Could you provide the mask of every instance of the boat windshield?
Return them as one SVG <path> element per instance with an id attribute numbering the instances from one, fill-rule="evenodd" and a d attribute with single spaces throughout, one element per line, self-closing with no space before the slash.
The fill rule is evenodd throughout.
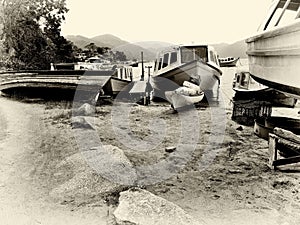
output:
<path id="1" fill-rule="evenodd" d="M 208 55 L 207 46 L 189 46 L 187 47 L 182 47 L 181 50 L 181 59 L 182 63 L 191 62 L 189 61 L 197 60 L 201 59 L 202 60 L 205 62 L 209 61 L 208 60 Z"/>
<path id="2" fill-rule="evenodd" d="M 264 23 L 263 30 L 265 30 L 269 29 L 273 27 L 282 26 L 286 25 L 292 22 L 300 16 L 300 10 L 299 5 L 300 7 L 300 1 L 298 0 L 276 0 L 278 1 L 274 1 L 269 13 L 269 16 L 266 22 Z"/>

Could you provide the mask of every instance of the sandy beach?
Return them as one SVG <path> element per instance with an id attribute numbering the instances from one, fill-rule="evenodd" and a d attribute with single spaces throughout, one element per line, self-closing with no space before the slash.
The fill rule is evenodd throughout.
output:
<path id="1" fill-rule="evenodd" d="M 300 169 L 292 172 L 270 170 L 268 166 L 268 142 L 254 135 L 253 127 L 242 126 L 231 120 L 232 106 L 231 99 L 233 95 L 232 80 L 236 68 L 224 68 L 221 83 L 221 90 L 224 101 L 222 108 L 205 106 L 194 109 L 191 114 L 184 112 L 173 114 L 170 104 L 153 102 L 148 106 L 142 106 L 137 104 L 109 103 L 97 107 L 94 115 L 85 118 L 94 129 L 72 127 L 72 102 L 44 102 L 28 103 L 6 98 L 0 96 L 0 119 L 1 123 L 0 138 L 0 210 L 1 224 L 31 224 L 114 224 L 112 213 L 118 205 L 118 193 L 133 187 L 144 189 L 179 206 L 195 219 L 205 224 L 240 225 L 265 224 L 276 225 L 295 225 L 300 223 Z M 159 180 L 156 176 L 155 169 L 146 176 L 139 174 L 136 182 L 132 184 L 117 184 L 100 174 L 82 154 L 98 147 L 99 143 L 119 147 L 135 168 L 147 168 L 147 165 L 157 165 L 162 161 L 172 158 L 179 163 L 167 168 L 166 176 Z M 193 133 L 193 124 L 198 129 L 196 135 L 191 137 L 194 149 L 188 152 L 179 151 L 180 144 Z M 276 108 L 274 114 L 288 114 L 299 118 L 299 103 L 296 109 L 281 110 Z M 226 126 L 224 130 L 214 130 L 216 123 Z M 122 114 L 122 109 L 127 110 L 131 113 Z M 226 120 L 221 120 L 222 112 L 226 116 Z M 223 141 L 218 143 L 220 136 Z M 221 113 L 215 113 L 218 109 Z"/>

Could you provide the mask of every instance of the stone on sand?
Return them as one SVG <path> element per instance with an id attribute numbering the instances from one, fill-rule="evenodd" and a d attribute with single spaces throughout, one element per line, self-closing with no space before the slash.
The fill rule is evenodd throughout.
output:
<path id="1" fill-rule="evenodd" d="M 93 148 L 89 150 L 80 152 L 67 157 L 59 163 L 56 167 L 57 170 L 63 172 L 68 173 L 71 178 L 67 180 L 51 191 L 50 196 L 60 201 L 70 201 L 78 203 L 82 202 L 86 202 L 95 195 L 105 195 L 115 192 L 124 186 L 131 185 L 136 181 L 137 177 L 135 169 L 122 150 L 115 146 L 109 145 L 105 145 Z"/>
<path id="2" fill-rule="evenodd" d="M 89 104 L 88 103 L 84 103 L 84 104 L 74 111 L 75 116 L 76 115 L 85 116 L 91 116 L 95 114 L 95 108 Z"/>
<path id="3" fill-rule="evenodd" d="M 145 190 L 137 189 L 135 190 L 130 190 L 120 193 L 119 204 L 117 208 L 114 212 L 114 215 L 118 224 L 121 225 L 129 224 L 142 225 L 175 225 L 200 225 L 204 223 L 195 220 L 182 209 L 178 206 L 173 203 L 168 201 L 149 192 Z"/>
<path id="4" fill-rule="evenodd" d="M 91 167 L 105 178 L 113 182 L 118 183 L 124 185 L 128 185 L 130 186 L 135 184 L 137 180 L 137 175 L 136 170 L 131 162 L 124 153 L 122 149 L 112 145 L 102 145 L 104 146 L 95 147 L 88 151 L 83 151 L 82 153 L 88 163 Z"/>
<path id="5" fill-rule="evenodd" d="M 94 128 L 90 122 L 84 117 L 80 116 L 75 116 L 77 117 L 72 117 L 72 127 L 75 128 L 93 129 L 94 131 Z"/>
<path id="6" fill-rule="evenodd" d="M 115 192 L 120 186 L 105 179 L 100 176 L 93 171 L 90 170 L 78 173 L 77 173 L 69 180 L 55 188 L 48 194 L 54 199 L 61 202 L 71 202 L 79 204 L 86 202 L 87 203 L 97 195 L 106 195 Z"/>

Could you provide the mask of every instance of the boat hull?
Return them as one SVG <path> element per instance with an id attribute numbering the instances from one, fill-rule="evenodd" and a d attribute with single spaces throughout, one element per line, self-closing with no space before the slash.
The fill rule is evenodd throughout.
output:
<path id="1" fill-rule="evenodd" d="M 166 95 L 166 99 L 170 102 L 172 106 L 175 110 L 180 109 L 182 109 L 186 107 L 191 106 L 196 103 L 201 102 L 204 97 L 204 93 L 199 94 L 201 95 L 191 96 L 187 96 L 176 93 L 176 91 L 168 91 L 164 94 Z"/>
<path id="2" fill-rule="evenodd" d="M 157 76 L 152 76 L 151 82 L 155 92 L 159 91 L 161 93 L 168 91 L 172 91 L 183 85 L 184 81 L 188 81 L 192 78 L 199 81 L 200 85 L 199 85 L 201 90 L 204 91 L 214 90 L 214 89 L 219 83 L 221 72 L 212 67 L 207 64 L 195 60 L 191 62 L 184 64 L 171 70 L 165 72 Z"/>
<path id="3" fill-rule="evenodd" d="M 221 67 L 235 67 L 237 63 L 237 61 L 240 59 L 238 58 L 235 59 L 230 61 L 223 62 L 225 61 L 221 62 L 223 61 L 219 61 Z"/>
<path id="4" fill-rule="evenodd" d="M 245 100 L 254 99 L 258 101 L 266 101 L 270 102 L 273 106 L 282 107 L 294 107 L 297 101 L 294 97 L 289 96 L 283 93 L 277 91 L 271 88 L 264 88 L 266 89 L 256 90 L 249 90 L 235 89 L 234 88 L 235 92 L 234 100 Z"/>
<path id="5" fill-rule="evenodd" d="M 249 70 L 252 77 L 257 81 L 267 86 L 289 94 L 300 99 L 300 78 L 299 80 L 300 72 L 300 22 L 297 22 L 284 27 L 280 27 L 272 30 L 266 31 L 260 34 L 246 40 L 247 46 L 247 51 L 249 62 Z"/>
<path id="6" fill-rule="evenodd" d="M 114 96 L 118 94 L 122 91 L 128 90 L 127 89 L 126 87 L 129 87 L 129 85 L 131 82 L 131 81 L 120 79 L 115 77 L 111 77 L 110 82 L 112 93 Z"/>

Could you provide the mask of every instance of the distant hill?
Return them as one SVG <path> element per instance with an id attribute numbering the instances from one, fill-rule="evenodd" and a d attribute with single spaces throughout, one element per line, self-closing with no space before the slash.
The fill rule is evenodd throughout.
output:
<path id="1" fill-rule="evenodd" d="M 67 39 L 72 42 L 78 47 L 84 49 L 84 47 L 91 43 L 94 43 L 98 46 L 101 47 L 103 46 L 104 48 L 104 43 L 96 43 L 94 42 L 96 41 L 92 40 L 89 38 L 79 35 L 69 35 L 65 37 Z"/>
<path id="2" fill-rule="evenodd" d="M 95 37 L 89 38 L 79 35 L 69 35 L 65 37 L 71 41 L 77 46 L 83 49 L 87 45 L 91 43 L 95 43 L 98 47 L 109 47 L 116 51 L 123 51 L 126 55 L 128 59 L 136 59 L 140 60 L 141 56 L 141 52 L 144 52 L 144 60 L 152 60 L 156 57 L 157 52 L 169 46 L 174 44 L 164 42 L 152 41 L 141 42 L 135 43 L 130 43 L 115 36 L 110 34 L 105 34 L 103 35 L 99 35 Z M 225 57 L 230 56 L 243 58 L 247 58 L 246 51 L 246 44 L 244 40 L 242 40 L 232 44 L 222 43 L 216 44 L 212 44 L 215 48 L 220 58 L 221 57 Z"/>
<path id="3" fill-rule="evenodd" d="M 156 55 L 159 51 L 163 50 L 163 49 L 173 45 L 175 44 L 165 42 L 153 41 L 146 41 L 144 42 L 140 42 L 134 43 L 134 44 L 144 48 L 150 51 Z"/>
<path id="4" fill-rule="evenodd" d="M 230 56 L 234 57 L 247 58 L 246 50 L 247 48 L 247 44 L 246 46 L 245 40 L 241 40 L 243 41 L 239 41 L 232 44 L 221 43 L 219 44 L 213 44 L 213 45 L 219 56 L 220 57 L 226 57 Z"/>
<path id="5" fill-rule="evenodd" d="M 117 46 L 119 46 L 129 44 L 129 42 L 123 40 L 113 35 L 109 34 L 103 34 L 105 35 L 100 35 L 92 38 L 90 39 L 94 41 L 94 43 L 102 43 L 108 47 L 113 48 Z"/>
<path id="6" fill-rule="evenodd" d="M 130 59 L 136 59 L 140 60 L 142 51 L 144 54 L 144 59 L 147 60 L 152 60 L 155 58 L 155 54 L 153 52 L 146 49 L 140 46 L 133 44 L 130 43 L 110 34 L 103 34 L 105 35 L 100 35 L 92 38 L 88 38 L 80 35 L 70 35 L 66 36 L 66 39 L 70 40 L 72 42 L 78 47 L 84 49 L 84 47 L 90 43 L 96 43 L 94 44 L 100 47 L 109 47 L 114 51 L 123 51 L 129 60 Z"/>

